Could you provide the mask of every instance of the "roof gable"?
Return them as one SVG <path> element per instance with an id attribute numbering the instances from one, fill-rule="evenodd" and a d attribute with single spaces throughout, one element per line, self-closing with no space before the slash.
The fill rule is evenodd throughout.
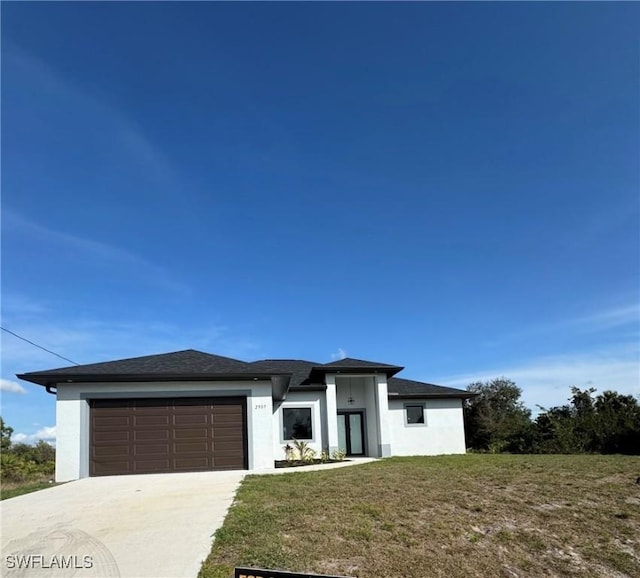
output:
<path id="1" fill-rule="evenodd" d="M 381 368 L 385 367 L 390 368 L 395 368 L 399 366 L 389 365 L 389 364 L 351 358 L 344 358 L 325 364 L 321 364 L 325 367 L 338 368 L 361 368 L 372 367 Z"/>
<path id="2" fill-rule="evenodd" d="M 403 370 L 403 366 L 399 366 L 352 358 L 346 358 L 320 365 L 313 368 L 314 375 L 321 375 L 325 373 L 345 373 L 349 374 L 366 373 L 383 373 L 390 377 Z"/>

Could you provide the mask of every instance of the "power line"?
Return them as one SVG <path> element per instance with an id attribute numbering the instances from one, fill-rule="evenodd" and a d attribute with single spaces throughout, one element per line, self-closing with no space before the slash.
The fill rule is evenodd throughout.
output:
<path id="1" fill-rule="evenodd" d="M 71 363 L 75 365 L 81 365 L 77 363 L 44 347 L 33 342 L 5 328 L 0 326 L 0 329 L 34 346 L 51 354 L 55 356 Z"/>

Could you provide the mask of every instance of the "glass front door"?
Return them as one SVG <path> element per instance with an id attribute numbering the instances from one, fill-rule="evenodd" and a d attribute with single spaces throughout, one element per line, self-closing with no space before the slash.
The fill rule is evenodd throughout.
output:
<path id="1" fill-rule="evenodd" d="M 363 411 L 357 411 L 351 412 L 345 411 L 338 413 L 338 441 L 340 449 L 346 451 L 347 455 L 354 456 L 361 456 L 365 455 L 364 444 L 364 426 Z"/>

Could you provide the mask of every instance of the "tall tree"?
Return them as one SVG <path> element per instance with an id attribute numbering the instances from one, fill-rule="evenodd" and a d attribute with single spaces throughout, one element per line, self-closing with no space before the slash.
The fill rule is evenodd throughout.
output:
<path id="1" fill-rule="evenodd" d="M 7 451 L 11 446 L 11 436 L 13 432 L 13 428 L 7 426 L 0 415 L 0 451 Z"/>
<path id="2" fill-rule="evenodd" d="M 593 395 L 596 390 L 592 388 L 583 391 L 576 387 L 571 387 L 570 404 L 545 410 L 536 418 L 536 427 L 539 435 L 540 451 L 550 453 L 581 453 L 585 452 L 606 453 L 640 454 L 640 404 L 633 396 L 620 394 L 612 391 L 605 391 L 594 399 Z"/>
<path id="3" fill-rule="evenodd" d="M 469 385 L 467 390 L 477 395 L 465 401 L 465 425 L 467 446 L 475 449 L 495 452 L 506 451 L 519 453 L 529 451 L 533 442 L 534 430 L 530 417 L 531 413 L 520 400 L 521 390 L 512 380 L 503 377 L 484 382 L 476 382 Z"/>

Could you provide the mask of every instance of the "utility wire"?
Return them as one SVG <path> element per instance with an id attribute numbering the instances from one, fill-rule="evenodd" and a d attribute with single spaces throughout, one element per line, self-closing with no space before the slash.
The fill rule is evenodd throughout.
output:
<path id="1" fill-rule="evenodd" d="M 5 328 L 0 326 L 0 329 L 34 346 L 51 354 L 55 356 L 71 363 L 75 365 L 81 365 L 77 363 L 44 347 L 33 342 Z"/>

